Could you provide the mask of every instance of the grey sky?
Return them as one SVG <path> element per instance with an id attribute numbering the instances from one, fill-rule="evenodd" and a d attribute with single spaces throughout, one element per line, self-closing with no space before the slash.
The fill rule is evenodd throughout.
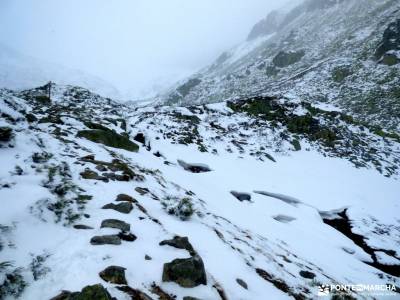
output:
<path id="1" fill-rule="evenodd" d="M 164 82 L 172 82 L 203 67 L 214 60 L 221 52 L 244 40 L 252 26 L 272 9 L 281 6 L 291 0 L 118 0 L 114 1 L 106 0 L 0 0 L 0 42 L 26 54 L 74 68 L 80 69 L 103 78 L 124 92 L 128 92 L 135 96 L 139 96 L 145 91 Z"/>

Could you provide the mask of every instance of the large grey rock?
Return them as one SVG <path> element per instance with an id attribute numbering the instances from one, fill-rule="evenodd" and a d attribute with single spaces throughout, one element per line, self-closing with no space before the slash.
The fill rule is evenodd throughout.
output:
<path id="1" fill-rule="evenodd" d="M 132 211 L 133 207 L 132 203 L 128 202 L 122 202 L 117 204 L 111 203 L 106 205 L 101 208 L 106 209 L 112 209 L 125 214 L 129 214 Z"/>
<path id="2" fill-rule="evenodd" d="M 102 236 L 95 236 L 91 238 L 90 243 L 93 245 L 107 245 L 105 244 L 114 245 L 119 245 L 121 244 L 121 240 L 119 236 L 117 235 L 104 235 Z"/>
<path id="3" fill-rule="evenodd" d="M 103 220 L 101 224 L 101 228 L 112 228 L 119 229 L 126 232 L 130 231 L 130 224 L 127 223 L 123 221 L 115 219 L 105 219 L 107 220 Z"/>
<path id="4" fill-rule="evenodd" d="M 206 275 L 203 260 L 197 255 L 193 256 L 193 257 L 185 259 L 176 259 L 169 263 L 164 264 L 162 279 L 165 282 L 174 282 L 178 284 L 183 287 L 190 288 L 195 287 L 201 284 L 206 285 L 207 283 Z"/>

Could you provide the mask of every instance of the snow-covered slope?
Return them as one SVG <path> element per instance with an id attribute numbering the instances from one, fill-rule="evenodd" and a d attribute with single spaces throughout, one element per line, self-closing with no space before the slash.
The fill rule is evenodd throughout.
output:
<path id="1" fill-rule="evenodd" d="M 360 120 L 382 126 L 388 129 L 399 130 L 400 116 L 399 94 L 400 78 L 400 2 L 396 0 L 356 0 L 342 1 L 308 0 L 288 12 L 274 12 L 255 26 L 251 32 L 248 40 L 238 47 L 222 54 L 212 65 L 179 84 L 160 97 L 160 101 L 171 104 L 186 105 L 217 102 L 229 99 L 252 95 L 281 95 L 309 102 L 323 102 L 333 104 L 340 107 Z"/>
<path id="2" fill-rule="evenodd" d="M 1 206 L 0 297 L 28 299 L 77 299 L 122 299 L 315 299 L 320 284 L 393 284 L 399 287 L 400 237 L 398 213 L 400 141 L 399 137 L 355 121 L 347 115 L 285 98 L 248 98 L 240 101 L 188 107 L 139 107 L 126 106 L 74 86 L 54 86 L 51 102 L 45 97 L 43 88 L 18 92 L 0 90 L 1 123 L 0 128 L 0 196 Z M 352 297 L 369 299 L 382 296 L 355 292 Z"/>
<path id="3" fill-rule="evenodd" d="M 93 75 L 90 75 L 84 72 L 49 63 L 20 53 L 4 45 L 0 44 L 0 88 L 17 89 L 24 89 L 33 88 L 45 84 L 50 81 L 56 82 L 60 84 L 68 84 L 82 86 L 100 94 L 106 97 L 112 97 L 116 99 L 120 97 L 118 90 L 109 83 Z"/>

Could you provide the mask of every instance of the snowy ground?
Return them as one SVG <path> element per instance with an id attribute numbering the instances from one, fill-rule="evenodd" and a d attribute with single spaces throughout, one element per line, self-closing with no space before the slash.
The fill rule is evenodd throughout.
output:
<path id="1" fill-rule="evenodd" d="M 9 261 L 17 268 L 27 285 L 20 299 L 51 299 L 63 290 L 80 291 L 84 286 L 100 283 L 117 299 L 131 299 L 127 295 L 116 289 L 116 285 L 103 281 L 97 274 L 109 265 L 125 266 L 128 285 L 158 299 L 151 287 L 153 282 L 166 292 L 179 298 L 190 296 L 205 300 L 221 298 L 214 286 L 218 285 L 224 290 L 226 299 L 316 299 L 318 284 L 400 284 L 399 278 L 385 273 L 364 262 L 372 262 L 372 257 L 343 234 L 323 222 L 320 212 L 340 211 L 345 208 L 356 232 L 368 237 L 367 244 L 373 248 L 394 251 L 393 256 L 383 252 L 377 253 L 377 258 L 384 264 L 400 265 L 399 182 L 397 176 L 385 177 L 373 168 L 356 168 L 346 159 L 325 156 L 312 148 L 308 151 L 274 153 L 276 162 L 269 160 L 262 161 L 247 153 L 225 152 L 226 145 L 215 143 L 218 153 L 200 152 L 196 144 L 182 145 L 163 137 L 158 130 L 168 130 L 150 122 L 167 122 L 164 113 L 146 120 L 147 107 L 136 110 L 111 103 L 105 106 L 103 97 L 74 103 L 78 111 L 97 117 L 99 122 L 121 133 L 121 128 L 109 122 L 105 118 L 126 118 L 131 140 L 138 132 L 143 132 L 151 150 L 142 145 L 137 153 L 105 146 L 75 136 L 77 131 L 86 127 L 76 112 L 62 118 L 64 124 L 26 122 L 24 115 L 33 108 L 32 102 L 13 97 L 9 92 L 2 91 L 0 109 L 14 119 L 14 123 L 3 116 L 0 125 L 14 128 L 15 137 L 10 148 L 4 144 L 0 150 L 0 199 L 2 206 L 0 213 L 0 225 L 11 227 L 1 234 L 3 248 L 0 254 L 0 262 Z M 190 257 L 187 251 L 159 245 L 162 240 L 169 239 L 175 235 L 186 236 L 204 262 L 208 284 L 190 288 L 184 288 L 175 283 L 162 281 L 163 264 L 178 258 Z M 79 158 L 93 153 L 96 160 L 110 162 L 117 157 L 126 163 L 138 176 L 126 182 L 83 179 L 80 173 L 87 169 L 96 170 L 94 164 Z M 55 214 L 45 207 L 57 200 L 53 187 L 59 180 L 74 186 L 63 197 L 71 200 L 78 194 L 92 195 L 92 199 L 81 207 L 74 202 L 65 205 L 82 218 L 68 222 L 68 213 L 63 212 L 60 222 L 56 222 Z M 121 220 L 131 224 L 131 232 L 138 238 L 132 242 L 122 241 L 121 245 L 91 245 L 89 241 L 95 235 L 116 234 L 119 230 L 99 227 L 102 220 L 111 218 Z M 196 211 L 188 221 L 167 212 L 163 204 L 189 196 Z M 136 206 L 128 215 L 101 207 L 114 201 L 120 193 L 133 196 L 145 211 Z M 176 161 L 210 166 L 211 172 L 190 173 Z M 56 173 L 54 182 L 47 183 L 50 169 L 63 163 L 68 164 L 68 171 Z M 32 154 L 36 152 L 46 152 L 54 155 L 45 162 L 33 163 Z M 62 95 L 63 88 L 58 89 L 58 104 L 70 106 L 72 100 Z M 231 190 L 251 195 L 251 201 L 240 201 L 232 195 Z M 72 224 L 84 224 L 94 228 L 89 230 L 73 229 Z M 32 262 L 38 255 L 46 258 L 33 269 Z M 301 271 L 311 272 L 315 278 L 310 279 L 300 275 Z M 253 191 L 281 194 L 277 197 L 269 197 Z M 247 290 L 237 283 L 238 278 L 247 283 Z M 299 202 L 282 201 L 288 197 L 296 198 Z M 59 129 L 67 135 L 55 135 L 55 128 Z M 371 295 L 359 294 L 355 298 L 371 298 Z M 137 187 L 149 189 L 142 196 Z M 38 116 L 48 108 L 34 110 Z M 0 268 L 0 283 L 5 279 Z M 16 172 L 16 166 L 21 166 L 22 172 Z M 400 298 L 395 292 L 390 299 Z M 152 260 L 145 260 L 145 255 L 149 255 Z"/>

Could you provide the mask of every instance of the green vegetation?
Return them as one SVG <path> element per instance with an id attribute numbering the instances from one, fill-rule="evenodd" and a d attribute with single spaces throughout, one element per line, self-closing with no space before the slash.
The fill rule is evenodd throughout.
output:
<path id="1" fill-rule="evenodd" d="M 130 139 L 119 134 L 112 130 L 106 129 L 107 130 L 101 129 L 94 129 L 92 130 L 83 130 L 78 132 L 77 137 L 85 138 L 91 141 L 96 143 L 100 143 L 110 147 L 122 149 L 133 152 L 137 152 L 139 148 L 138 145 L 129 140 Z"/>

